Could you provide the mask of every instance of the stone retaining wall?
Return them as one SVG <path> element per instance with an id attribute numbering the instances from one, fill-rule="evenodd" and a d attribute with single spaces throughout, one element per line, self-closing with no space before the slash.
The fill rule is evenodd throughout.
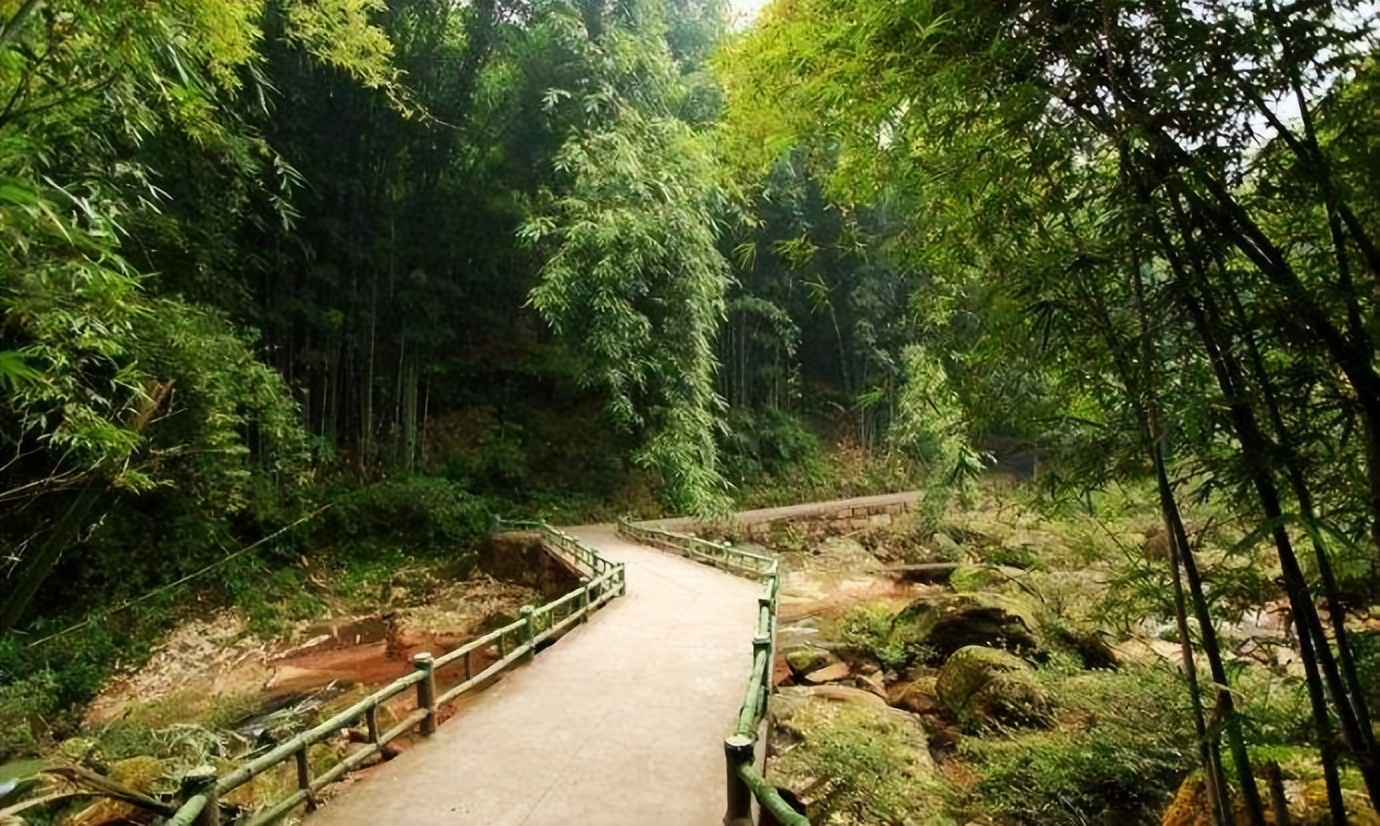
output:
<path id="1" fill-rule="evenodd" d="M 742 514 L 736 520 L 736 531 L 746 538 L 759 539 L 767 537 L 779 526 L 789 525 L 809 536 L 839 535 L 888 526 L 914 510 L 915 500 L 868 503 L 843 504 L 809 512 L 796 512 L 778 515 L 769 514 L 758 517 Z"/>

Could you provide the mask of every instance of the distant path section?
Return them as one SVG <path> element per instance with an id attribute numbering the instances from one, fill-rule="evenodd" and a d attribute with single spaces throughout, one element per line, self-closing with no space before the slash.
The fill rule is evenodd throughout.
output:
<path id="1" fill-rule="evenodd" d="M 607 558 L 627 565 L 627 591 L 524 667 L 511 672 L 427 740 L 357 779 L 307 819 L 309 826 L 399 826 L 403 824 L 593 826 L 717 826 L 725 810 L 723 739 L 731 728 L 748 676 L 757 611 L 758 584 L 674 556 L 625 541 L 609 525 L 568 529 Z"/>

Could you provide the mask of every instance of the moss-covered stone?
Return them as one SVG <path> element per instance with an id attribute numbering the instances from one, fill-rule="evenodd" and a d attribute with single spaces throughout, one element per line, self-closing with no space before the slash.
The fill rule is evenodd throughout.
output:
<path id="1" fill-rule="evenodd" d="M 1039 646 L 1036 633 L 1039 624 L 1037 611 L 1013 596 L 990 594 L 951 594 L 924 597 L 911 603 L 896 616 L 893 622 L 895 626 L 911 625 L 916 638 L 920 640 L 932 654 L 934 662 L 942 662 L 959 649 L 969 646 L 980 646 L 1024 652 L 1037 650 Z"/>
<path id="2" fill-rule="evenodd" d="M 881 700 L 862 691 L 857 699 L 843 700 L 815 689 L 808 694 L 798 694 L 787 724 L 772 732 L 779 741 L 767 764 L 767 778 L 803 803 L 812 822 L 856 826 L 884 823 L 940 823 L 943 781 L 939 778 L 929 752 L 927 732 L 918 719 L 887 707 Z M 789 737 L 788 743 L 780 742 L 782 735 Z"/>
<path id="3" fill-rule="evenodd" d="M 802 676 L 829 665 L 837 661 L 837 657 L 825 649 L 813 646 L 806 646 L 785 652 L 785 658 L 793 673 L 797 676 Z"/>
<path id="4" fill-rule="evenodd" d="M 942 708 L 938 695 L 935 676 L 920 677 L 910 682 L 896 684 L 888 696 L 889 705 L 915 714 L 930 715 L 941 712 Z"/>
<path id="5" fill-rule="evenodd" d="M 938 698 L 947 709 L 965 723 L 985 727 L 1005 725 L 1047 725 L 1050 719 L 1049 702 L 1034 677 L 1029 665 L 1009 652 L 981 646 L 966 646 L 953 653 L 941 668 L 935 685 Z"/>

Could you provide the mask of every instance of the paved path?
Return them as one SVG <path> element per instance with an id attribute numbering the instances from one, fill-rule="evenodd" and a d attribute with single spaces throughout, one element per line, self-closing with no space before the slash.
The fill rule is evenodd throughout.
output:
<path id="1" fill-rule="evenodd" d="M 607 558 L 627 564 L 627 591 L 525 666 L 508 674 L 432 737 L 349 785 L 308 819 L 308 826 L 400 826 L 404 824 L 462 826 L 624 826 L 717 826 L 725 809 L 722 741 L 731 728 L 748 676 L 757 610 L 756 583 L 622 540 L 608 525 L 569 530 Z"/>

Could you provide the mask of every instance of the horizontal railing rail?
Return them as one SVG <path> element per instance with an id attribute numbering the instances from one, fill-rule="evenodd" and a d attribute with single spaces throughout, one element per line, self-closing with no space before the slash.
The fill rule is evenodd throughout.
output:
<path id="1" fill-rule="evenodd" d="M 744 697 L 732 733 L 725 741 L 727 776 L 727 809 L 724 819 L 725 826 L 753 826 L 751 805 L 754 798 L 784 826 L 810 826 L 808 819 L 790 806 L 775 787 L 765 780 L 756 768 L 756 750 L 759 732 L 767 713 L 771 690 L 780 578 L 779 562 L 776 558 L 688 535 L 621 519 L 616 526 L 620 535 L 639 543 L 661 548 L 739 575 L 749 576 L 764 583 L 758 598 L 758 617 L 753 643 L 753 661 Z"/>
<path id="2" fill-rule="evenodd" d="M 639 543 L 661 548 L 736 574 L 743 574 L 760 579 L 776 575 L 777 560 L 771 556 L 752 552 L 685 534 L 639 524 L 623 519 L 618 522 L 618 530 L 620 534 Z"/>
<path id="3" fill-rule="evenodd" d="M 538 606 L 523 606 L 520 618 L 438 657 L 425 652 L 413 656 L 414 671 L 383 687 L 329 719 L 219 776 L 211 766 L 192 771 L 184 780 L 181 805 L 166 826 L 221 826 L 220 799 L 260 775 L 292 759 L 296 764 L 298 789 L 293 793 L 236 821 L 237 826 L 268 826 L 304 803 L 310 811 L 317 806 L 317 792 L 375 756 L 385 755 L 384 746 L 417 727 L 424 737 L 433 734 L 438 723 L 438 709 L 536 652 L 539 645 L 563 632 L 627 590 L 624 565 L 607 561 L 572 536 L 543 523 L 499 521 L 499 527 L 518 527 L 540 531 L 545 544 L 585 574 L 579 586 L 557 599 Z M 309 750 L 342 729 L 359 725 L 362 720 L 366 730 L 365 742 L 318 776 L 313 776 Z M 380 728 L 379 709 L 415 686 L 417 708 L 386 730 Z M 463 680 L 438 695 L 435 671 L 452 665 L 463 666 Z M 494 661 L 476 671 L 476 666 L 487 656 Z"/>

